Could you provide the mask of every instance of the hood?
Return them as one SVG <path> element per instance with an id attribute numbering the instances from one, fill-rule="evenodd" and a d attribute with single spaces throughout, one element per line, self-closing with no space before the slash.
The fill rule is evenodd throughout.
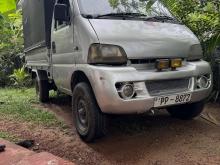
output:
<path id="1" fill-rule="evenodd" d="M 129 59 L 144 58 L 165 58 L 180 57 L 184 58 L 189 55 L 190 47 L 195 44 L 200 44 L 197 38 L 186 26 L 177 24 L 165 23 L 144 21 L 128 20 L 121 20 L 99 19 L 91 19 L 90 21 L 96 33 L 100 43 L 105 44 L 111 44 L 121 46 L 125 51 Z"/>

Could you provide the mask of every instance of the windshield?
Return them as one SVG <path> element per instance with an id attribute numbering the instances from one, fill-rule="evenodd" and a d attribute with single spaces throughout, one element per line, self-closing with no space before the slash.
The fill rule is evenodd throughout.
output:
<path id="1" fill-rule="evenodd" d="M 83 15 L 98 16 L 103 15 L 107 15 L 111 14 L 111 16 L 114 14 L 126 14 L 144 17 L 167 16 L 171 17 L 170 13 L 160 2 L 156 0 L 154 4 L 147 11 L 146 9 L 147 3 L 148 5 L 149 0 L 78 0 L 79 5 L 81 14 Z"/>

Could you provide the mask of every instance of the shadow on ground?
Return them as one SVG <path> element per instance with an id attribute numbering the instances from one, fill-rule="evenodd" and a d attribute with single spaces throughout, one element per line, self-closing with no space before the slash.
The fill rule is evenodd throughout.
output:
<path id="1" fill-rule="evenodd" d="M 201 163 L 206 164 L 220 162 L 220 135 L 219 126 L 212 122 L 213 118 L 220 121 L 219 104 L 208 104 L 203 114 L 207 118 L 199 117 L 197 119 L 190 121 L 184 121 L 171 118 L 165 110 L 157 111 L 155 115 L 148 114 L 136 115 L 129 115 L 111 116 L 110 125 L 110 134 L 105 138 L 97 140 L 95 143 L 86 145 L 85 150 L 92 150 L 96 154 L 92 153 L 93 157 L 104 164 L 181 164 L 194 164 Z M 61 96 L 52 98 L 49 104 L 41 105 L 45 108 L 55 113 L 57 117 L 65 121 L 65 122 L 70 128 L 74 127 L 72 119 L 71 108 L 71 98 L 67 96 L 63 95 Z M 94 164 L 94 161 L 88 161 L 92 158 L 81 158 L 83 159 L 88 159 L 86 164 L 89 163 Z M 76 131 L 70 136 L 77 136 Z M 81 140 L 78 141 L 82 144 L 85 145 Z"/>

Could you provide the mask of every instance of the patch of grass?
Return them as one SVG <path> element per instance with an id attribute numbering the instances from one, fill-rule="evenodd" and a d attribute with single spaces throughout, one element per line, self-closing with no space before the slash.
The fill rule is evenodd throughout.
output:
<path id="1" fill-rule="evenodd" d="M 0 138 L 13 142 L 19 142 L 17 141 L 21 140 L 13 135 L 9 134 L 10 133 L 0 131 Z"/>
<path id="2" fill-rule="evenodd" d="M 34 124 L 38 124 L 49 127 L 58 126 L 62 127 L 64 126 L 63 122 L 59 121 L 52 112 L 46 112 L 48 111 L 37 109 L 31 105 L 39 103 L 36 98 L 35 90 L 33 88 L 29 89 L 22 89 L 4 88 L 0 88 L 0 114 L 1 118 L 6 118 L 28 122 L 30 122 Z"/>

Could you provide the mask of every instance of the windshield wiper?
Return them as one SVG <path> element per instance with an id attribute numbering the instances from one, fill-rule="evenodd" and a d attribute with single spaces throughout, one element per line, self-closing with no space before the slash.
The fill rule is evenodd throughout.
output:
<path id="1" fill-rule="evenodd" d="M 109 13 L 105 14 L 94 16 L 94 18 L 99 18 L 111 16 L 109 17 L 138 17 L 147 16 L 145 14 L 137 13 Z"/>
<path id="2" fill-rule="evenodd" d="M 144 20 L 149 21 L 155 21 L 153 20 L 160 21 L 172 21 L 180 23 L 179 22 L 176 18 L 175 18 L 168 16 L 152 16 L 154 17 L 149 17 Z"/>

